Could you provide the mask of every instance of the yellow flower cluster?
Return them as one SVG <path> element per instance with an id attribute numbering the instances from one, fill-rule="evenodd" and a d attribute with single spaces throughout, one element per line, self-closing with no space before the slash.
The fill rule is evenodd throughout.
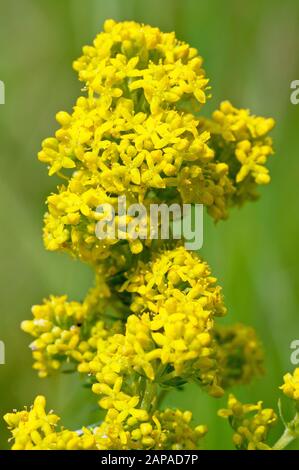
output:
<path id="1" fill-rule="evenodd" d="M 214 339 L 217 344 L 217 364 L 219 372 L 221 386 L 225 389 L 238 384 L 247 384 L 251 381 L 253 377 L 260 375 L 264 372 L 263 365 L 264 356 L 260 342 L 257 337 L 254 329 L 245 325 L 239 323 L 232 326 L 215 325 L 214 330 Z"/>
<path id="2" fill-rule="evenodd" d="M 47 414 L 45 410 L 46 402 L 44 396 L 37 396 L 30 410 L 25 410 L 18 412 L 8 413 L 3 417 L 11 431 L 14 442 L 12 446 L 12 450 L 49 450 L 54 449 L 58 450 L 73 449 L 90 449 L 94 447 L 94 439 L 88 429 L 85 429 L 80 437 L 75 431 L 61 429 L 58 433 L 56 430 L 60 418 L 51 412 Z"/>
<path id="3" fill-rule="evenodd" d="M 107 314 L 104 318 L 108 303 L 111 311 L 115 300 L 110 294 L 109 288 L 104 283 L 101 276 L 97 276 L 95 287 L 90 289 L 83 302 L 67 301 L 67 296 L 51 296 L 41 305 L 33 305 L 32 310 L 33 319 L 22 321 L 21 329 L 35 338 L 30 347 L 32 351 L 34 362 L 33 366 L 38 372 L 39 377 L 43 378 L 56 371 L 62 366 L 63 362 L 79 363 L 92 360 L 97 350 L 97 341 L 121 330 L 120 318 L 110 326 Z"/>
<path id="4" fill-rule="evenodd" d="M 114 408 L 125 413 L 129 413 L 139 405 L 141 401 L 140 384 L 145 384 L 145 378 L 154 381 L 155 377 L 155 369 L 154 365 L 159 356 L 159 351 L 155 350 L 153 341 L 151 338 L 149 326 L 145 322 L 134 315 L 128 317 L 125 334 L 115 334 L 97 341 L 97 352 L 95 356 L 91 361 L 85 360 L 78 367 L 79 372 L 84 373 L 93 374 L 97 381 L 92 388 L 93 392 L 102 396 L 99 403 L 102 408 L 107 409 Z M 147 405 L 151 407 L 151 401 Z"/>
<path id="5" fill-rule="evenodd" d="M 105 109 L 110 108 L 119 97 L 130 97 L 142 108 L 154 115 L 165 109 L 169 109 L 183 105 L 185 101 L 190 102 L 194 105 L 197 103 L 202 104 L 206 101 L 206 89 L 208 81 L 202 68 L 202 59 L 195 48 L 177 40 L 174 33 L 163 33 L 157 28 L 139 24 L 132 21 L 119 23 L 112 20 L 107 20 L 104 25 L 104 32 L 100 33 L 95 39 L 92 46 L 84 46 L 83 51 L 83 56 L 74 62 L 74 67 L 79 73 L 79 77 L 86 85 L 89 91 L 100 96 L 101 103 Z"/>
<path id="6" fill-rule="evenodd" d="M 229 395 L 227 408 L 218 410 L 218 416 L 227 419 L 234 432 L 233 437 L 233 442 L 237 449 L 260 450 L 280 450 L 284 449 L 293 441 L 299 438 L 299 416 L 298 412 L 299 398 L 299 368 L 296 368 L 292 374 L 288 373 L 284 375 L 284 384 L 279 387 L 288 398 L 294 400 L 295 408 L 295 416 L 288 422 L 285 420 L 280 402 L 278 402 L 279 413 L 284 426 L 284 430 L 281 436 L 275 443 L 271 445 L 267 443 L 268 436 L 270 429 L 274 426 L 277 421 L 277 416 L 271 408 L 264 409 L 260 400 L 257 404 L 243 404 L 236 399 L 234 395 Z"/>
<path id="7" fill-rule="evenodd" d="M 44 238 L 46 248 L 50 250 L 65 250 L 91 263 L 108 258 L 114 245 L 118 244 L 116 239 L 101 241 L 95 236 L 95 225 L 100 216 L 96 211 L 97 206 L 105 203 L 116 204 L 116 196 L 125 195 L 130 203 L 164 202 L 166 197 L 169 202 L 203 203 L 215 220 L 227 217 L 229 206 L 251 197 L 256 184 L 267 183 L 269 178 L 265 165 L 267 157 L 272 152 L 271 141 L 266 135 L 273 126 L 273 120 L 251 116 L 247 110 L 238 110 L 227 102 L 222 103 L 219 111 L 214 111 L 213 120 L 198 119 L 187 110 L 194 107 L 194 103 L 205 103 L 207 82 L 202 66 L 202 60 L 195 49 L 177 40 L 173 34 L 162 33 L 157 29 L 131 22 L 116 23 L 109 19 L 104 26 L 104 32 L 97 35 L 93 46 L 84 47 L 83 56 L 73 64 L 81 80 L 85 82 L 88 95 L 79 97 L 71 114 L 61 110 L 56 117 L 61 126 L 52 137 L 44 139 L 38 158 L 49 166 L 49 175 L 56 173 L 65 180 L 56 193 L 47 198 L 48 211 L 45 217 Z M 132 253 L 142 252 L 142 242 L 128 238 Z"/>
<path id="8" fill-rule="evenodd" d="M 246 404 L 244 405 L 236 399 L 234 395 L 229 394 L 227 409 L 223 409 L 219 410 L 218 415 L 223 418 L 228 418 L 231 425 L 234 430 L 233 441 L 234 445 L 239 449 L 248 450 L 269 450 L 270 448 L 266 443 L 269 431 L 276 422 L 278 418 L 272 409 L 262 407 L 263 403 L 260 401 L 256 404 Z"/>
<path id="9" fill-rule="evenodd" d="M 216 279 L 211 276 L 209 267 L 194 254 L 181 247 L 155 254 L 151 263 L 140 262 L 136 268 L 127 274 L 128 280 L 121 286 L 121 291 L 132 294 L 131 310 L 135 313 L 127 317 L 123 332 L 120 324 L 116 322 L 109 330 L 104 321 L 106 313 L 99 314 L 99 303 L 96 296 L 101 294 L 96 287 L 87 296 L 83 303 L 66 302 L 66 297 L 52 297 L 42 305 L 33 307 L 34 320 L 22 322 L 22 329 L 36 338 L 30 346 L 33 351 L 34 368 L 38 370 L 40 377 L 44 377 L 60 368 L 63 362 L 74 362 L 80 373 L 89 374 L 93 383 L 92 391 L 101 396 L 99 404 L 103 409 L 115 409 L 124 414 L 137 413 L 143 401 L 140 392 L 148 380 L 152 385 L 153 397 L 147 402 L 147 407 L 154 407 L 157 384 L 164 386 L 179 386 L 190 380 L 196 381 L 214 396 L 221 396 L 224 389 L 236 383 L 246 383 L 259 371 L 261 358 L 257 356 L 257 341 L 253 331 L 241 326 L 215 329 L 214 318 L 225 314 L 226 310 L 223 304 L 220 287 L 215 285 Z"/>
<path id="10" fill-rule="evenodd" d="M 50 175 L 58 175 L 63 182 L 47 199 L 47 210 L 44 221 L 44 242 L 47 249 L 64 251 L 92 265 L 96 275 L 96 283 L 82 302 L 68 301 L 66 296 L 52 296 L 32 309 L 33 319 L 22 323 L 22 329 L 35 338 L 30 346 L 33 352 L 34 366 L 41 378 L 61 369 L 62 363 L 73 363 L 80 373 L 86 374 L 101 408 L 107 410 L 104 420 L 97 426 L 84 428 L 77 432 L 58 427 L 58 416 L 45 412 L 45 399 L 39 396 L 31 409 L 6 415 L 5 419 L 12 431 L 15 449 L 194 449 L 206 431 L 205 426 L 191 427 L 191 412 L 176 410 L 158 411 L 158 393 L 166 388 L 180 387 L 187 382 L 196 382 L 214 396 L 223 395 L 223 389 L 237 383 L 246 383 L 261 370 L 262 354 L 253 330 L 240 325 L 227 328 L 216 327 L 215 320 L 226 313 L 220 288 L 206 263 L 175 241 L 140 240 L 127 233 L 123 237 L 98 240 L 95 226 L 103 217 L 96 207 L 108 203 L 114 207 L 116 227 L 125 222 L 118 206 L 118 196 L 125 196 L 127 204 L 142 203 L 148 208 L 151 203 L 203 203 L 214 220 L 226 218 L 230 207 L 253 197 L 256 186 L 269 181 L 265 163 L 272 150 L 271 141 L 266 135 L 274 125 L 272 120 L 251 116 L 247 110 L 238 110 L 226 101 L 210 120 L 194 116 L 209 96 L 208 82 L 197 50 L 176 39 L 174 33 L 161 33 L 159 29 L 131 22 L 117 23 L 109 19 L 92 45 L 83 47 L 83 55 L 73 63 L 87 94 L 78 98 L 71 114 L 61 110 L 56 117 L 60 127 L 53 136 L 44 140 L 37 158 L 48 165 Z M 261 446 L 272 418 L 256 404 L 254 420 L 241 422 L 248 431 L 238 431 L 239 447 Z"/>
<path id="11" fill-rule="evenodd" d="M 203 437 L 207 433 L 208 429 L 205 425 L 199 425 L 193 428 L 190 425 L 192 418 L 192 413 L 188 411 L 183 412 L 179 410 L 166 409 L 166 411 L 156 412 L 155 417 L 160 421 L 162 429 L 166 429 L 165 435 L 164 448 L 174 450 L 187 450 L 198 449 L 200 444 L 199 439 Z"/>
<path id="12" fill-rule="evenodd" d="M 293 373 L 293 374 L 288 373 L 284 375 L 283 380 L 284 378 L 284 383 L 280 388 L 286 396 L 294 400 L 299 404 L 299 368 L 296 368 Z"/>
<path id="13" fill-rule="evenodd" d="M 177 376 L 186 381 L 192 378 L 204 385 L 210 385 L 210 393 L 218 395 L 222 391 L 217 385 L 214 344 L 212 339 L 214 322 L 214 317 L 223 315 L 227 312 L 223 304 L 220 286 L 215 285 L 216 279 L 211 274 L 208 265 L 193 253 L 188 252 L 183 246 L 155 254 L 151 262 L 147 263 L 140 262 L 137 267 L 122 288 L 133 294 L 131 307 L 132 311 L 140 316 L 142 321 L 148 323 L 155 346 L 157 356 L 168 373 L 159 379 L 170 384 L 173 378 L 176 383 Z"/>
<path id="14" fill-rule="evenodd" d="M 43 305 L 35 305 L 32 309 L 34 320 L 27 320 L 22 322 L 21 327 L 24 331 L 37 338 L 29 345 L 33 352 L 34 363 L 33 367 L 37 370 L 40 377 L 46 377 L 49 372 L 59 369 L 62 362 L 54 357 L 64 356 L 70 358 L 75 356 L 80 339 L 80 326 L 86 313 L 83 305 L 78 302 L 67 302 L 67 297 L 63 296 L 59 297 L 51 296 L 49 300 L 45 300 Z"/>
<path id="15" fill-rule="evenodd" d="M 225 312 L 219 287 L 215 285 L 215 278 L 211 277 L 208 266 L 195 255 L 188 252 L 181 246 L 171 251 L 165 251 L 156 255 L 152 263 L 145 265 L 141 262 L 136 270 L 128 273 L 128 280 L 123 284 L 121 291 L 133 294 L 131 309 L 134 313 L 127 318 L 124 333 L 98 335 L 96 339 L 96 353 L 86 352 L 78 366 L 78 371 L 94 376 L 97 382 L 93 384 L 92 390 L 101 397 L 99 404 L 103 409 L 116 409 L 127 414 L 133 412 L 143 404 L 140 392 L 148 381 L 153 392 L 153 401 L 147 392 L 147 407 L 153 406 L 157 384 L 178 386 L 189 380 L 194 380 L 207 387 L 211 395 L 222 395 L 222 389 L 218 386 L 217 365 L 215 358 L 215 345 L 212 339 L 214 319 L 214 315 L 223 315 Z M 94 337 L 90 339 L 94 345 Z"/>
<path id="16" fill-rule="evenodd" d="M 110 410 L 107 414 L 105 420 L 101 423 L 92 427 L 86 427 L 79 431 L 70 431 L 58 425 L 60 418 L 52 412 L 46 413 L 46 399 L 42 396 L 37 396 L 31 409 L 18 412 L 7 413 L 4 418 L 12 434 L 13 443 L 12 450 L 107 450 L 144 449 L 172 449 L 176 450 L 185 449 L 198 449 L 200 439 L 206 434 L 207 428 L 202 425 L 192 428 L 191 423 L 192 416 L 191 412 L 184 412 L 168 409 L 163 412 L 156 412 L 151 419 L 145 410 L 140 410 L 127 419 L 115 410 Z"/>
<path id="17" fill-rule="evenodd" d="M 178 190 L 184 195 L 184 181 L 187 176 L 185 167 L 192 161 L 204 164 L 213 158 L 213 153 L 206 143 L 209 137 L 208 132 L 199 133 L 196 126 L 197 122 L 192 115 L 184 115 L 174 111 L 166 111 L 157 117 L 134 111 L 132 100 L 120 98 L 114 110 L 101 112 L 99 98 L 86 98 L 80 97 L 68 122 L 56 134 L 56 138 L 46 139 L 43 143 L 43 148 L 39 155 L 39 159 L 51 165 L 50 173 L 72 166 L 73 172 L 71 176 L 65 176 L 68 184 L 60 186 L 57 193 L 49 196 L 47 200 L 48 212 L 45 217 L 44 238 L 46 248 L 50 250 L 66 250 L 92 263 L 109 257 L 109 245 L 114 245 L 119 241 L 115 239 L 100 241 L 95 235 L 95 225 L 101 216 L 95 210 L 101 204 L 111 203 L 118 215 L 117 196 L 125 195 L 128 204 L 164 201 L 163 194 L 147 197 L 148 191 L 173 191 L 173 201 L 179 198 Z M 129 239 L 132 252 L 136 252 L 136 243 Z M 203 189 L 202 200 L 208 197 Z M 61 123 L 61 113 L 57 116 Z M 86 134 L 86 139 L 79 137 Z M 114 222 L 119 222 L 118 216 Z"/>
<path id="18" fill-rule="evenodd" d="M 249 110 L 245 109 L 236 109 L 228 100 L 221 103 L 220 108 L 213 113 L 211 120 L 201 120 L 201 128 L 208 130 L 211 134 L 211 145 L 215 152 L 215 158 L 220 161 L 225 162 L 229 168 L 229 177 L 234 185 L 235 193 L 233 198 L 233 202 L 238 204 L 243 202 L 247 199 L 252 199 L 256 197 L 256 185 L 268 184 L 270 180 L 269 172 L 265 165 L 269 156 L 273 153 L 272 140 L 267 134 L 271 131 L 275 124 L 274 119 L 270 118 L 257 117 L 250 114 Z"/>

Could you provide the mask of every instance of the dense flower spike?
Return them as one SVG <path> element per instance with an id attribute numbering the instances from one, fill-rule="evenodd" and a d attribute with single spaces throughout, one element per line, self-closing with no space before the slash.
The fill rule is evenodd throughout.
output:
<path id="1" fill-rule="evenodd" d="M 116 195 L 126 195 L 128 203 L 173 202 L 203 203 L 215 220 L 226 218 L 230 206 L 254 197 L 256 185 L 269 182 L 268 170 L 264 166 L 268 155 L 272 153 L 271 139 L 266 136 L 273 126 L 274 120 L 251 116 L 247 110 L 238 110 L 227 102 L 222 103 L 220 109 L 214 113 L 212 120 L 198 119 L 190 112 L 196 103 L 204 104 L 206 97 L 207 81 L 202 66 L 202 59 L 195 49 L 176 39 L 173 33 L 162 33 L 157 29 L 131 22 L 116 23 L 109 19 L 104 26 L 105 32 L 98 35 L 93 46 L 84 47 L 82 57 L 73 63 L 81 79 L 85 82 L 88 95 L 79 97 L 71 114 L 61 111 L 55 116 L 61 127 L 54 136 L 43 141 L 39 159 L 49 165 L 49 175 L 56 173 L 63 178 L 64 184 L 58 188 L 58 192 L 48 197 L 48 211 L 45 217 L 44 240 L 48 250 L 66 250 L 88 262 L 95 263 L 109 257 L 118 241 L 114 239 L 101 242 L 95 237 L 95 224 L 99 217 L 95 207 L 105 203 L 116 204 Z M 128 238 L 132 253 L 142 252 L 142 244 Z"/>
<path id="2" fill-rule="evenodd" d="M 196 382 L 212 396 L 220 397 L 228 386 L 248 382 L 262 370 L 262 355 L 259 343 L 252 329 L 239 324 L 234 327 L 220 327 L 215 321 L 226 313 L 220 288 L 209 267 L 197 254 L 188 252 L 178 240 L 136 239 L 133 233 L 122 231 L 121 236 L 99 239 L 96 235 L 96 226 L 106 215 L 96 209 L 103 204 L 110 204 L 115 212 L 115 223 L 118 228 L 131 220 L 120 211 L 118 196 L 125 196 L 128 205 L 141 202 L 147 209 L 152 204 L 204 204 L 214 221 L 227 218 L 230 208 L 256 196 L 256 187 L 270 180 L 265 164 L 272 151 L 272 141 L 267 135 L 274 125 L 273 120 L 250 115 L 249 111 L 235 108 L 225 101 L 209 120 L 196 114 L 211 95 L 201 58 L 196 49 L 177 39 L 173 33 L 162 33 L 159 29 L 132 22 L 117 23 L 109 19 L 92 45 L 83 47 L 83 54 L 73 65 L 84 85 L 84 94 L 78 98 L 71 112 L 60 111 L 55 115 L 60 127 L 53 136 L 44 140 L 37 158 L 48 166 L 49 174 L 61 177 L 61 183 L 47 199 L 47 210 L 44 220 L 44 241 L 46 249 L 65 251 L 92 266 L 95 271 L 95 285 L 81 302 L 68 300 L 66 296 L 52 296 L 32 309 L 33 319 L 22 322 L 22 329 L 33 337 L 31 345 L 35 368 L 41 378 L 61 370 L 66 364 L 86 377 L 86 383 L 98 398 L 100 407 L 107 411 L 104 419 L 97 425 L 71 431 L 58 425 L 59 417 L 45 411 L 45 398 L 37 397 L 31 409 L 7 414 L 5 419 L 13 435 L 13 449 L 174 449 L 197 449 L 207 429 L 202 425 L 195 427 L 191 425 L 192 412 L 159 408 L 163 393 L 172 388 L 181 388 L 187 382 Z M 242 406 L 231 396 L 228 409 L 221 414 L 230 417 L 236 429 L 235 441 L 239 448 L 264 448 L 268 430 L 275 420 L 275 414 L 259 405 Z M 296 395 L 290 385 L 288 377 L 288 394 Z M 247 420 L 248 411 L 255 411 L 254 416 Z"/>

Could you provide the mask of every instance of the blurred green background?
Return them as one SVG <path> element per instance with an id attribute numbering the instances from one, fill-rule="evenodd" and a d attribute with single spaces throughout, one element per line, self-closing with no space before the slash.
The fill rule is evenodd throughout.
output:
<path id="1" fill-rule="evenodd" d="M 268 406 L 277 406 L 278 388 L 284 372 L 293 369 L 290 360 L 290 341 L 299 338 L 299 251 L 298 247 L 299 225 L 299 161 L 298 154 L 299 106 L 290 104 L 290 82 L 299 78 L 299 0 L 253 0 L 249 2 L 214 0 L 12 0 L 1 2 L 0 35 L 0 78 L 6 84 L 6 104 L 0 107 L 0 198 L 1 302 L 0 339 L 6 344 L 6 365 L 0 365 L 0 414 L 30 404 L 37 393 L 46 393 L 49 406 L 63 416 L 64 424 L 75 429 L 96 420 L 95 397 L 79 383 L 77 376 L 65 375 L 44 380 L 38 379 L 31 368 L 30 339 L 18 328 L 22 319 L 30 318 L 30 306 L 50 294 L 68 294 L 73 299 L 81 299 L 92 281 L 92 274 L 88 267 L 61 254 L 45 252 L 41 236 L 45 197 L 55 188 L 56 180 L 47 176 L 46 168 L 37 161 L 36 156 L 42 139 L 52 134 L 56 127 L 54 116 L 59 109 L 70 111 L 81 85 L 71 67 L 72 60 L 80 55 L 81 47 L 91 42 L 96 33 L 100 31 L 104 20 L 111 17 L 117 20 L 132 19 L 160 27 L 164 31 L 176 31 L 178 37 L 197 47 L 205 59 L 205 67 L 213 89 L 213 99 L 206 105 L 205 113 L 209 113 L 223 99 L 230 99 L 238 107 L 248 107 L 256 114 L 273 116 L 278 121 L 274 133 L 276 154 L 270 161 L 272 184 L 262 189 L 261 201 L 232 212 L 229 220 L 215 225 L 206 217 L 203 253 L 223 287 L 229 313 L 226 322 L 241 321 L 254 326 L 263 342 L 266 355 L 266 374 L 245 389 L 234 390 L 243 400 L 254 401 L 263 399 Z M 216 411 L 225 401 L 210 398 L 191 385 L 182 393 L 173 393 L 167 400 L 167 404 L 193 410 L 196 421 L 209 424 L 206 448 L 231 448 L 231 433 L 226 422 L 216 416 Z M 7 447 L 8 434 L 1 420 L 1 449 Z"/>

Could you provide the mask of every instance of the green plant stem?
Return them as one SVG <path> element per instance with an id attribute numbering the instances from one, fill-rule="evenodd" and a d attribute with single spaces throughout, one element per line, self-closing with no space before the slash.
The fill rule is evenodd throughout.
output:
<path id="1" fill-rule="evenodd" d="M 298 423 L 299 425 L 299 415 L 297 412 L 294 418 L 291 422 L 290 422 L 280 438 L 277 441 L 272 448 L 274 450 L 282 450 L 286 448 L 292 441 L 299 438 Z"/>
<path id="2" fill-rule="evenodd" d="M 145 409 L 150 413 L 154 407 L 156 407 L 158 393 L 157 395 L 157 384 L 154 382 L 147 380 L 146 379 L 146 384 L 141 404 L 141 408 Z"/>

